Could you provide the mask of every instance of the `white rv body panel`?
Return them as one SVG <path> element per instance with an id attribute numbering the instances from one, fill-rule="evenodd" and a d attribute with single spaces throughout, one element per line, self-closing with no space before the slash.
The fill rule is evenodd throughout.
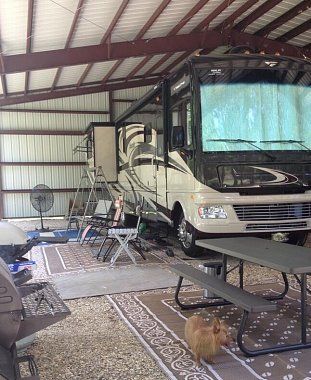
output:
<path id="1" fill-rule="evenodd" d="M 142 140 L 144 125 L 140 124 L 130 124 L 125 128 L 127 139 L 131 134 L 135 134 L 127 148 L 129 154 L 125 154 L 120 148 L 119 154 L 121 166 L 119 174 L 116 195 L 119 193 L 131 198 L 131 203 L 138 202 L 142 196 L 147 204 L 145 215 L 152 219 L 157 218 L 172 225 L 173 222 L 169 215 L 177 203 L 179 203 L 187 221 L 199 231 L 204 233 L 217 234 L 242 233 L 252 233 L 255 231 L 245 229 L 251 222 L 239 220 L 232 205 L 293 203 L 293 194 L 281 195 L 274 195 L 242 196 L 238 193 L 221 193 L 197 181 L 179 153 L 175 152 L 169 152 L 168 166 L 160 165 L 163 159 L 155 155 L 156 150 L 155 141 L 155 130 L 147 154 L 140 150 L 145 144 Z M 227 219 L 201 219 L 197 208 L 211 205 L 222 205 L 227 214 Z M 296 195 L 297 202 L 310 202 L 311 192 Z M 275 225 L 275 220 L 264 222 L 262 230 L 257 228 L 257 232 L 267 232 L 267 225 Z M 119 135 L 119 148 L 123 145 L 123 130 Z M 311 229 L 311 223 L 307 220 L 305 229 Z M 137 159 L 141 162 L 150 162 L 150 164 L 137 164 Z M 299 222 L 299 219 L 292 219 L 292 223 Z M 288 231 L 295 230 L 296 227 L 285 229 Z M 162 208 L 168 211 L 163 213 Z"/>
<path id="2" fill-rule="evenodd" d="M 251 85 L 259 69 L 272 75 L 277 84 L 296 84 L 285 81 L 284 70 L 289 71 L 288 79 L 296 77 L 292 71 L 299 73 L 301 62 L 287 58 L 273 58 L 280 61 L 280 71 L 270 67 L 261 56 L 227 56 L 221 57 L 194 57 L 189 65 L 158 84 L 117 119 L 117 142 L 116 161 L 113 161 L 113 147 L 109 146 L 112 165 L 117 167 L 116 180 L 112 185 L 112 191 L 115 196 L 122 195 L 125 199 L 125 213 L 134 212 L 136 205 L 144 199 L 143 210 L 145 217 L 166 222 L 177 227 L 180 240 L 185 246 L 189 241 L 188 236 L 192 235 L 191 249 L 194 248 L 195 239 L 202 237 L 201 233 L 215 235 L 242 234 L 257 234 L 266 237 L 277 232 L 304 232 L 311 229 L 311 164 L 309 152 L 310 141 L 305 141 L 297 135 L 297 141 L 292 140 L 290 127 L 283 128 L 281 137 L 271 135 L 267 141 L 269 133 L 275 131 L 277 124 L 273 127 L 267 118 L 260 128 L 250 122 L 244 131 L 243 123 L 230 124 L 235 107 L 229 107 L 228 128 L 223 130 L 223 117 L 227 105 L 221 97 L 223 86 L 219 94 L 217 104 L 209 107 L 213 100 L 214 93 L 202 90 L 220 84 L 224 85 L 238 82 L 245 75 L 245 83 Z M 92 166 L 98 166 L 96 152 L 113 143 L 104 137 L 94 137 L 95 159 Z M 254 114 L 246 110 L 253 109 L 257 102 L 249 102 L 246 95 L 245 115 Z M 267 116 L 266 109 L 258 110 L 258 116 Z M 216 111 L 217 125 L 210 121 Z M 306 97 L 299 99 L 301 104 L 306 104 Z M 237 121 L 243 113 L 236 111 Z M 306 71 L 310 71 L 309 64 L 305 63 Z M 241 103 L 240 97 L 231 97 Z M 309 131 L 305 125 L 300 131 Z M 206 140 L 215 144 L 205 145 Z M 307 113 L 309 107 L 301 108 Z M 288 145 L 294 142 L 295 149 Z M 281 144 L 281 148 L 276 148 L 276 144 Z M 218 144 L 229 145 L 224 148 Z M 303 86 L 311 87 L 306 82 Z M 242 99 L 245 92 L 241 91 Z"/>

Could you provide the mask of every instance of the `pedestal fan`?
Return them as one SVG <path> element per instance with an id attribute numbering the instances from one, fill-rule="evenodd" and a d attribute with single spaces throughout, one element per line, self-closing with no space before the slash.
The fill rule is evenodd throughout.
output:
<path id="1" fill-rule="evenodd" d="M 54 196 L 52 190 L 47 186 L 43 184 L 39 184 L 34 187 L 30 195 L 30 199 L 31 203 L 35 210 L 39 211 L 41 222 L 41 231 L 46 231 L 49 229 L 44 229 L 43 222 L 42 213 L 45 212 L 49 211 L 52 207 L 54 202 Z"/>

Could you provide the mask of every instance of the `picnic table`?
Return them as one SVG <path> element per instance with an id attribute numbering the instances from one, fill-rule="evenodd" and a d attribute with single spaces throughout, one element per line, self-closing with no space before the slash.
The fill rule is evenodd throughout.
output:
<path id="1" fill-rule="evenodd" d="M 182 264 L 171 265 L 171 270 L 179 275 L 179 281 L 176 290 L 175 299 L 179 306 L 185 309 L 200 307 L 206 307 L 230 304 L 234 304 L 244 309 L 237 335 L 237 342 L 242 352 L 249 356 L 303 349 L 311 347 L 311 342 L 307 342 L 307 274 L 311 272 L 311 249 L 254 237 L 237 237 L 235 238 L 205 239 L 196 241 L 196 245 L 218 252 L 222 254 L 223 266 L 222 279 L 212 277 L 195 268 Z M 280 345 L 254 350 L 247 349 L 243 341 L 243 336 L 249 312 L 267 312 L 275 310 L 276 305 L 275 301 L 284 297 L 288 290 L 287 274 L 294 275 L 300 287 L 300 321 L 301 339 L 298 343 Z M 243 290 L 243 265 L 245 261 L 272 269 L 281 272 L 284 280 L 284 291 L 276 296 L 263 297 Z M 179 293 L 183 277 L 213 292 L 224 300 L 219 300 L 186 305 L 179 300 Z M 239 270 L 240 282 L 239 287 L 230 284 L 226 281 L 228 256 L 238 259 L 239 263 L 237 266 Z"/>

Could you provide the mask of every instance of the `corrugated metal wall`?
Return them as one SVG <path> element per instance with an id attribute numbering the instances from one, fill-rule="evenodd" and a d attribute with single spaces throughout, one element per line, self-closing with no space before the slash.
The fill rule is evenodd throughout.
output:
<path id="1" fill-rule="evenodd" d="M 146 86 L 142 87 L 139 87 L 131 89 L 126 89 L 114 91 L 114 98 L 117 99 L 126 99 L 133 100 L 138 99 L 141 97 L 152 88 L 154 87 L 152 86 Z M 114 106 L 115 108 L 114 113 L 115 111 L 115 116 L 116 118 L 126 111 L 126 109 L 133 103 L 130 101 L 128 102 L 115 102 Z"/>
<path id="2" fill-rule="evenodd" d="M 53 189 L 60 189 L 64 191 L 54 192 L 54 207 L 44 215 L 50 216 L 63 215 L 68 212 L 69 204 L 69 199 L 74 197 L 74 192 L 69 190 L 77 187 L 84 167 L 75 163 L 80 162 L 85 162 L 85 157 L 82 153 L 73 154 L 73 148 L 82 140 L 84 136 L 68 135 L 58 135 L 56 131 L 84 131 L 90 122 L 101 121 L 109 121 L 109 114 L 84 113 L 86 114 L 52 112 L 56 111 L 109 111 L 109 93 L 104 93 L 72 97 L 7 106 L 5 112 L 0 110 L 0 130 L 24 130 L 24 132 L 34 130 L 50 131 L 51 135 L 29 134 L 0 134 L 0 150 L 2 193 L 3 198 L 4 218 L 38 216 L 38 212 L 30 204 L 30 194 L 20 191 L 31 189 L 38 184 L 45 184 Z M 133 99 L 137 99 L 144 95 L 152 86 L 115 91 L 112 95 L 114 99 L 114 114 L 116 118 L 131 105 Z M 44 165 L 44 163 L 59 163 L 63 162 L 67 165 Z M 35 110 L 35 112 L 21 112 L 25 110 Z M 124 102 L 124 99 L 129 99 L 129 102 Z M 7 110 L 12 108 L 12 112 Z"/>
<path id="3" fill-rule="evenodd" d="M 73 154 L 73 149 L 82 140 L 84 136 L 70 135 L 37 135 L 29 134 L 25 135 L 13 134 L 0 134 L 0 141 L 1 178 L 2 182 L 4 214 L 4 218 L 38 216 L 38 212 L 31 206 L 29 193 L 12 193 L 11 191 L 31 189 L 38 184 L 45 184 L 53 189 L 73 189 L 77 187 L 83 170 L 83 166 L 69 163 L 85 162 L 85 157 L 82 153 Z M 109 114 L 83 114 L 51 112 L 47 114 L 46 110 L 68 111 L 109 111 L 108 92 L 88 95 L 15 105 L 6 108 L 12 108 L 12 112 L 0 112 L 0 130 L 22 130 L 27 131 L 31 130 L 56 131 L 84 131 L 89 123 L 93 121 L 108 121 Z M 54 204 L 51 210 L 44 215 L 48 216 L 63 215 L 68 212 L 69 199 L 74 197 L 74 193 L 66 191 L 54 192 Z M 58 163 L 63 161 L 67 165 L 55 166 L 46 166 L 42 163 Z M 19 112 L 24 109 L 29 110 L 36 110 L 36 112 Z M 37 110 L 44 110 L 44 112 L 37 112 Z M 30 165 L 26 163 L 35 163 Z"/>

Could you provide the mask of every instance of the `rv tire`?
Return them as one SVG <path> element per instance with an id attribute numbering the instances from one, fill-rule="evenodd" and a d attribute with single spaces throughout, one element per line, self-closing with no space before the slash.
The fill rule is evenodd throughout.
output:
<path id="1" fill-rule="evenodd" d="M 287 242 L 288 244 L 297 245 L 303 246 L 306 242 L 308 235 L 309 231 L 297 231 L 289 234 L 289 239 Z"/>
<path id="2" fill-rule="evenodd" d="M 192 257 L 197 257 L 201 255 L 203 251 L 203 249 L 202 248 L 195 245 L 195 242 L 197 238 L 198 232 L 190 223 L 186 221 L 185 217 L 183 212 L 181 212 L 178 222 L 177 229 L 177 235 L 182 249 L 187 256 Z"/>

